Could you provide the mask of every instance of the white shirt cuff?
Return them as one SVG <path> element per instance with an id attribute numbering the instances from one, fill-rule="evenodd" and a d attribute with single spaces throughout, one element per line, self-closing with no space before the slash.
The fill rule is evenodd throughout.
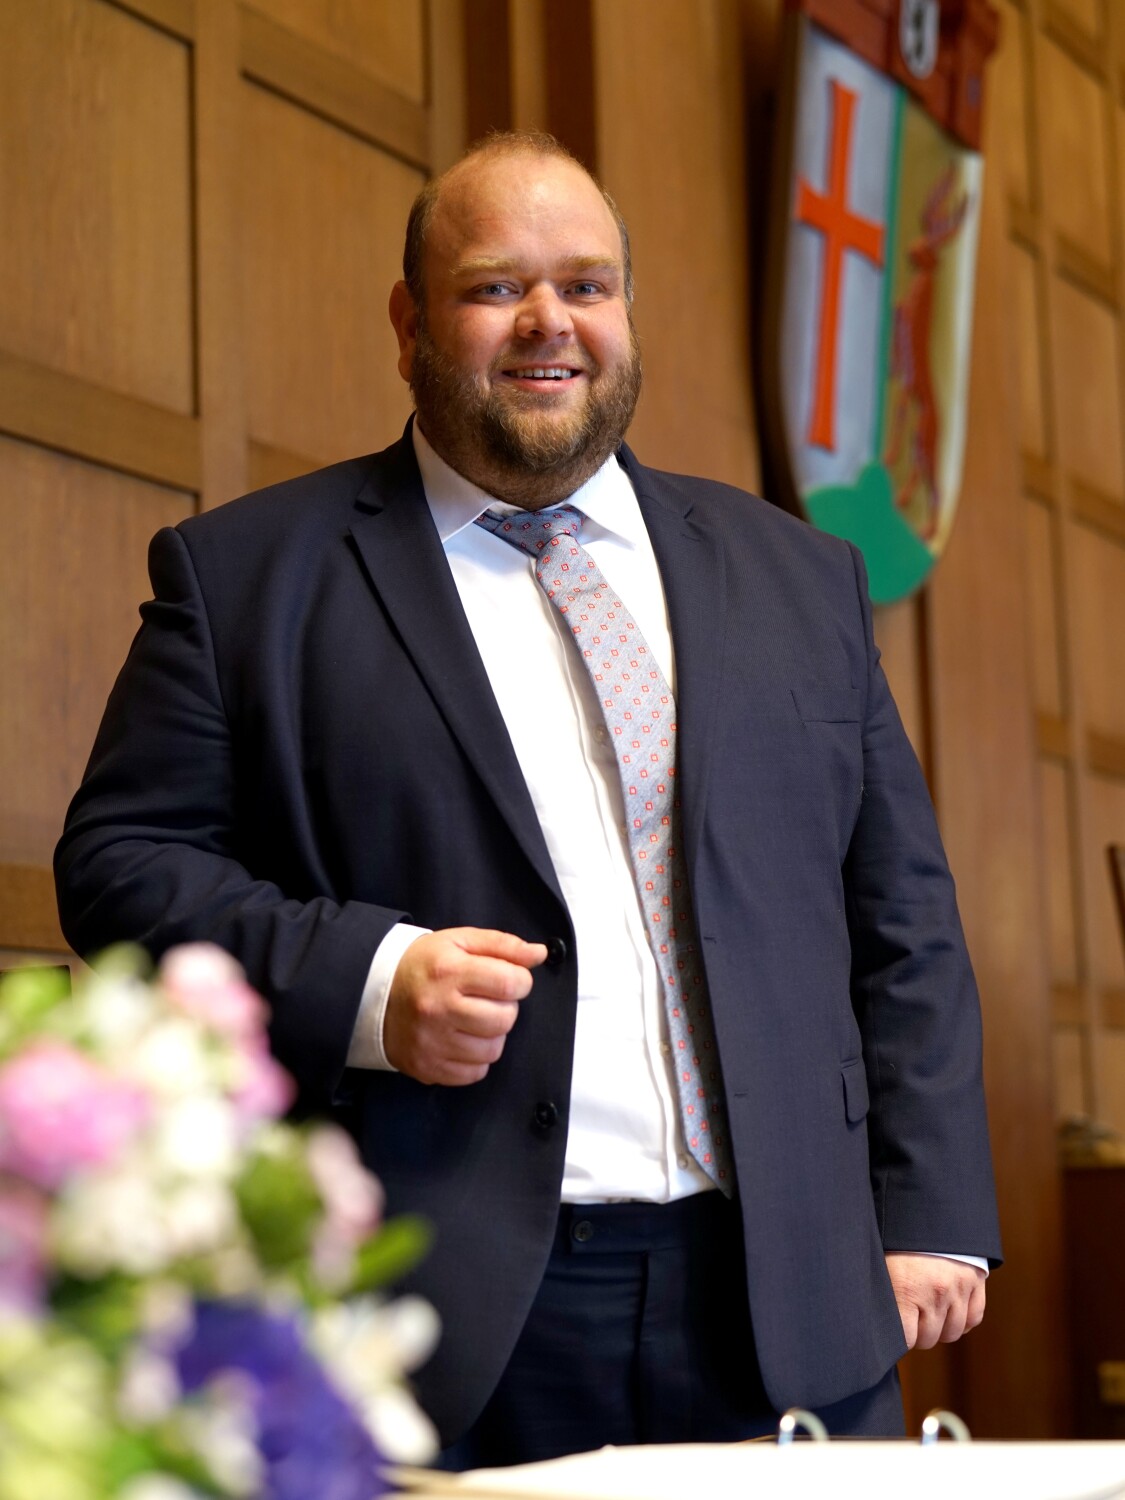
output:
<path id="1" fill-rule="evenodd" d="M 427 934 L 432 930 L 404 922 L 400 922 L 391 928 L 375 951 L 365 984 L 347 1056 L 347 1067 L 396 1071 L 386 1058 L 383 1043 L 384 1020 L 391 984 L 405 950 L 419 937 Z"/>
<path id="2" fill-rule="evenodd" d="M 898 1252 L 891 1250 L 885 1253 L 890 1254 L 900 1253 L 905 1254 L 924 1254 L 932 1257 L 952 1260 L 964 1263 L 984 1271 L 987 1278 L 989 1271 L 989 1266 L 987 1258 L 964 1254 L 959 1254 L 944 1252 L 902 1251 Z"/>

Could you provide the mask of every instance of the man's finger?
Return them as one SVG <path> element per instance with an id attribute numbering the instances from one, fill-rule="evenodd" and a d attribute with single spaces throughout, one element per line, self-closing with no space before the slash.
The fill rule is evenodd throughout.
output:
<path id="1" fill-rule="evenodd" d="M 546 944 L 539 942 L 529 942 L 513 934 L 497 930 L 467 927 L 448 930 L 449 937 L 468 953 L 503 960 L 529 969 L 540 966 L 547 958 Z"/>
<path id="2" fill-rule="evenodd" d="M 488 997 L 463 996 L 453 1010 L 452 1016 L 455 1033 L 477 1038 L 490 1038 L 506 1036 L 514 1025 L 519 1013 L 519 1006 L 517 1001 L 506 1002 Z"/>

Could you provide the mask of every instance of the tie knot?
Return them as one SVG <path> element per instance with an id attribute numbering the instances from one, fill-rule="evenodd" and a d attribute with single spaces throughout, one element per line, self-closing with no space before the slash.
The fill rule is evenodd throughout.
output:
<path id="1" fill-rule="evenodd" d="M 563 505 L 535 512 L 519 511 L 507 514 L 485 511 L 475 522 L 510 544 L 534 556 L 539 554 L 554 541 L 565 536 L 577 539 L 585 517 L 581 511 L 570 505 Z"/>

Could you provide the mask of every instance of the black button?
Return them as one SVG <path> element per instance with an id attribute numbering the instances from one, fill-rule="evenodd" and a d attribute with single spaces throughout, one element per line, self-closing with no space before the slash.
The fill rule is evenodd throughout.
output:
<path id="1" fill-rule="evenodd" d="M 542 1101 L 536 1104 L 534 1111 L 534 1120 L 536 1125 L 543 1129 L 549 1129 L 557 1124 L 559 1116 L 558 1107 L 551 1101 Z"/>
<path id="2" fill-rule="evenodd" d="M 589 1221 L 585 1220 L 581 1220 L 574 1224 L 572 1231 L 573 1238 L 580 1243 L 588 1242 L 594 1236 L 594 1225 Z"/>
<path id="3" fill-rule="evenodd" d="M 546 944 L 547 950 L 546 965 L 551 968 L 558 968 L 565 960 L 567 956 L 567 943 L 560 937 L 554 936 L 547 939 Z"/>

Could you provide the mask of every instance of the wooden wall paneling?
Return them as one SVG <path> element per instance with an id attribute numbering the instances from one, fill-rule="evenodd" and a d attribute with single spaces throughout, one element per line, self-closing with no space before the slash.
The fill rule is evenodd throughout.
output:
<path id="1" fill-rule="evenodd" d="M 16 955 L 38 950 L 56 952 L 67 948 L 58 921 L 52 873 L 49 867 L 4 862 L 0 856 L 0 926 L 6 953 L 13 956 L 7 963 L 0 953 L 0 968 L 16 966 Z"/>
<path id="2" fill-rule="evenodd" d="M 144 562 L 149 538 L 160 525 L 177 523 L 193 510 L 191 497 L 27 444 L 0 438 L 0 522 L 5 544 L 0 549 L 0 658 L 4 663 L 0 702 L 0 858 L 6 863 L 48 869 L 67 803 L 81 776 L 108 693 L 138 624 L 137 605 L 150 594 Z M 13 945 L 0 930 L 0 944 Z"/>
<path id="3" fill-rule="evenodd" d="M 425 21 L 422 0 L 253 0 L 253 9 L 319 50 L 326 52 L 390 86 L 394 91 L 421 104 L 426 100 Z"/>
<path id="4" fill-rule="evenodd" d="M 244 150 L 239 113 L 240 26 L 236 0 L 197 0 L 197 34 L 194 75 L 194 104 L 196 155 L 196 278 L 198 305 L 198 409 L 202 422 L 203 468 L 200 498 L 204 509 L 224 503 L 247 489 L 247 422 L 243 354 L 245 339 L 240 278 L 242 165 Z"/>
<path id="5" fill-rule="evenodd" d="M 7 24 L 0 54 L 0 201 L 7 205 L 0 243 L 0 347 L 8 353 L 182 414 L 193 411 L 189 78 L 189 51 L 181 42 L 103 0 L 43 0 L 32 16 Z"/>
<path id="6" fill-rule="evenodd" d="M 931 763 L 927 694 L 921 638 L 923 605 L 919 597 L 915 596 L 890 605 L 879 607 L 874 612 L 874 630 L 884 669 L 905 728 L 925 773 L 929 778 Z"/>
<path id="7" fill-rule="evenodd" d="M 1074 986 L 1079 974 L 1074 886 L 1071 877 L 1075 843 L 1070 806 L 1070 793 L 1067 767 L 1040 760 L 1038 767 L 1038 797 L 1043 835 L 1042 854 L 1047 891 L 1049 972 L 1052 984 Z"/>
<path id="8" fill-rule="evenodd" d="M 429 124 L 425 107 L 333 52 L 302 39 L 251 7 L 240 6 L 240 60 L 244 75 L 421 168 L 428 162 Z M 417 0 L 412 6 L 402 6 L 403 17 L 421 18 Z"/>
<path id="9" fill-rule="evenodd" d="M 389 289 L 401 273 L 402 230 L 411 201 L 424 181 L 422 172 L 253 84 L 243 83 L 241 100 L 246 169 L 241 192 L 243 216 L 242 281 L 250 438 L 325 463 L 381 447 L 398 436 L 410 409 L 409 392 L 395 369 L 395 344 L 386 309 Z"/>
<path id="10" fill-rule="evenodd" d="M 1056 319 L 1054 333 L 1054 369 L 1060 456 L 1068 471 L 1105 493 L 1118 497 L 1124 489 L 1119 425 L 1123 408 L 1117 356 L 1117 320 L 1107 306 L 1057 276 L 1052 287 Z"/>
<path id="11" fill-rule="evenodd" d="M 1082 249 L 1098 266 L 1111 265 L 1111 239 L 1105 117 L 1109 103 L 1103 88 L 1057 43 L 1044 39 L 1041 51 L 1043 114 L 1043 151 L 1044 205 L 1055 234 Z"/>
<path id="12" fill-rule="evenodd" d="M 1018 350 L 1017 368 L 1021 443 L 1024 451 L 1042 459 L 1050 450 L 1044 409 L 1041 313 L 1041 262 L 1037 254 L 1016 243 L 1010 243 L 1008 249 L 1009 268 L 1012 284 L 1013 334 Z"/>
<path id="13" fill-rule="evenodd" d="M 116 7 L 152 24 L 187 42 L 193 42 L 195 35 L 195 0 L 108 0 Z"/>
<path id="14" fill-rule="evenodd" d="M 1057 23 L 1064 18 L 1073 27 L 1084 33 L 1087 39 L 1094 44 L 1100 44 L 1102 37 L 1102 0 L 1047 0 L 1047 11 L 1054 14 Z"/>
<path id="15" fill-rule="evenodd" d="M 1092 970 L 1099 992 L 1103 998 L 1106 991 L 1125 989 L 1125 951 L 1106 854 L 1108 844 L 1125 844 L 1125 778 L 1090 775 L 1088 787 L 1093 824 L 1096 832 L 1087 849 L 1087 878 L 1094 921 L 1093 927 Z"/>
<path id="16" fill-rule="evenodd" d="M 521 0 L 509 8 L 512 127 L 523 130 L 551 130 L 551 114 L 548 93 L 548 74 L 553 61 L 548 47 L 547 0 Z M 589 81 L 592 74 L 592 58 L 587 54 L 582 71 L 587 80 L 586 97 L 591 104 Z M 561 8 L 554 5 L 553 12 L 560 14 Z M 587 4 L 584 8 L 588 22 L 589 9 Z M 591 117 L 591 130 L 596 127 Z"/>
<path id="17" fill-rule="evenodd" d="M 509 0 L 465 0 L 469 8 L 466 16 L 464 62 L 466 85 L 466 128 L 468 141 L 475 141 L 492 129 L 511 129 L 513 104 Z"/>
<path id="18" fill-rule="evenodd" d="M 1087 1025 L 1065 1025 L 1055 1024 L 1052 1038 L 1053 1064 L 1053 1089 L 1055 1118 L 1060 1121 L 1074 1120 L 1089 1117 L 1089 1093 L 1088 1074 L 1090 1063 L 1089 1035 Z"/>
<path id="19" fill-rule="evenodd" d="M 1027 19 L 1025 13 L 1009 0 L 1002 0 L 1000 40 L 998 50 L 991 63 L 988 75 L 988 108 L 1002 116 L 998 134 L 1000 155 L 995 163 L 989 163 L 990 169 L 1001 172 L 1008 201 L 1029 209 L 1033 204 L 1033 182 L 1029 156 L 1029 131 L 1025 57 Z"/>
<path id="20" fill-rule="evenodd" d="M 467 142 L 467 97 L 465 71 L 466 9 L 471 0 L 426 0 L 426 36 L 427 40 L 430 171 L 435 175 L 447 169 L 458 158 Z"/>
<path id="21" fill-rule="evenodd" d="M 1074 569 L 1082 584 L 1073 601 L 1075 653 L 1087 727 L 1125 742 L 1125 632 L 1120 627 L 1121 608 L 1125 595 L 1125 546 L 1084 525 L 1073 522 Z"/>
<path id="22" fill-rule="evenodd" d="M 1024 539 L 1028 578 L 1028 606 L 1027 631 L 1031 654 L 1034 705 L 1038 712 L 1060 717 L 1063 711 L 1063 693 L 1059 606 L 1055 558 L 1054 532 L 1056 523 L 1051 509 L 1037 500 L 1029 499 L 1024 502 L 1025 532 Z"/>
<path id="23" fill-rule="evenodd" d="M 964 1414 L 979 1437 L 1048 1436 L 1064 1430 L 1067 1395 L 1058 1351 L 1063 1345 L 1060 1196 L 1053 1125 L 1052 1066 L 1043 895 L 1038 876 L 1041 842 L 1034 815 L 1037 787 L 1030 666 L 1022 625 L 1027 610 L 1017 412 L 1012 407 L 1014 349 L 1008 339 L 1006 208 L 1003 181 L 986 171 L 971 369 L 973 398 L 957 527 L 927 590 L 936 800 L 982 994 L 986 1074 L 1007 1266 L 989 1285 L 989 1313 L 981 1329 L 953 1350 Z M 985 159 L 996 160 L 998 116 L 986 115 Z"/>
<path id="24" fill-rule="evenodd" d="M 648 463 L 705 474 L 756 489 L 760 474 L 751 373 L 750 284 L 746 150 L 738 14 L 720 0 L 683 0 L 678 5 L 641 0 L 593 0 L 598 136 L 597 166 L 631 226 L 637 282 L 636 318 L 646 360 L 646 387 L 631 435 Z"/>
<path id="25" fill-rule="evenodd" d="M 547 64 L 546 79 L 547 112 L 551 129 L 589 169 L 601 170 L 602 124 L 597 67 L 599 42 L 597 38 L 594 0 L 572 0 L 564 7 L 547 0 L 543 12 L 544 49 Z M 648 18 L 656 17 L 657 9 L 649 6 Z"/>
<path id="26" fill-rule="evenodd" d="M 176 487 L 197 490 L 201 476 L 201 431 L 197 419 L 111 390 L 0 350 L 0 430 Z"/>
<path id="27" fill-rule="evenodd" d="M 1103 1120 L 1110 1128 L 1125 1137 L 1125 1030 L 1105 1031 L 1102 1039 L 1100 1055 L 1102 1078 L 1102 1091 L 1108 1103 Z"/>

